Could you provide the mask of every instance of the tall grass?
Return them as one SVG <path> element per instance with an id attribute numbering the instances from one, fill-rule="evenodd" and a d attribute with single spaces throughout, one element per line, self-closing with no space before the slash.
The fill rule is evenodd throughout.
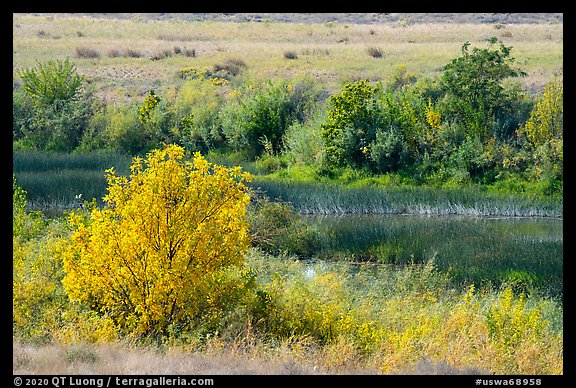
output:
<path id="1" fill-rule="evenodd" d="M 66 208 L 77 206 L 85 200 L 89 201 L 94 197 L 100 204 L 106 192 L 105 170 L 114 167 L 119 174 L 128 175 L 131 161 L 131 156 L 105 151 L 92 152 L 87 154 L 49 153 L 34 151 L 19 151 L 15 150 L 13 156 L 13 171 L 19 186 L 27 191 L 27 199 L 31 208 L 45 208 L 49 207 Z"/>
<path id="2" fill-rule="evenodd" d="M 463 218 L 459 217 L 384 216 L 346 215 L 341 216 L 320 216 L 304 217 L 305 223 L 311 226 L 315 233 L 316 250 L 313 255 L 316 259 L 351 258 L 355 260 L 403 265 L 413 262 L 425 262 L 432 259 L 439 269 L 449 274 L 455 285 L 469 284 L 499 286 L 507 284 L 519 291 L 543 293 L 550 296 L 563 297 L 563 239 L 562 222 L 557 220 Z"/>
<path id="3" fill-rule="evenodd" d="M 487 193 L 477 188 L 464 188 L 442 189 L 415 186 L 399 187 L 392 186 L 388 187 L 366 186 L 356 187 L 326 183 L 298 182 L 286 182 L 264 177 L 257 177 L 252 184 L 266 192 L 269 196 L 292 204 L 299 212 L 307 214 L 411 214 L 446 215 L 525 217 L 563 217 L 562 198 L 539 199 L 521 195 L 506 195 L 495 193 Z"/>
<path id="4" fill-rule="evenodd" d="M 88 153 L 49 153 L 38 151 L 24 151 L 14 150 L 13 157 L 13 168 L 15 172 L 43 172 L 52 170 L 67 169 L 90 170 L 103 170 L 113 167 L 121 174 L 125 174 L 129 172 L 129 168 L 131 161 L 131 157 L 127 155 L 103 150 L 95 151 Z"/>

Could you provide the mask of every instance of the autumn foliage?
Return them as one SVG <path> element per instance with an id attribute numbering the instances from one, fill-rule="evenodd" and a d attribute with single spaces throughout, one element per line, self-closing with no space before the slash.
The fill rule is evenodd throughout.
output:
<path id="1" fill-rule="evenodd" d="M 107 171 L 108 193 L 104 198 L 107 205 L 103 209 L 94 208 L 87 219 L 78 213 L 71 213 L 69 220 L 74 229 L 63 255 L 65 275 L 63 284 L 71 300 L 89 303 L 92 308 L 108 315 L 122 331 L 137 335 L 163 333 L 175 325 L 183 329 L 211 314 L 216 314 L 245 284 L 230 274 L 230 268 L 239 268 L 243 262 L 245 251 L 249 245 L 245 213 L 249 198 L 244 183 L 252 178 L 238 168 L 228 168 L 210 164 L 198 152 L 191 161 L 184 161 L 184 149 L 171 144 L 163 149 L 150 152 L 145 160 L 134 158 L 129 177 L 119 176 L 111 169 Z"/>

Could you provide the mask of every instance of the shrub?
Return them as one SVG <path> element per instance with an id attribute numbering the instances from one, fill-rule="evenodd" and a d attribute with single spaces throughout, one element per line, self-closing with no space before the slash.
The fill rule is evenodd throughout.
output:
<path id="1" fill-rule="evenodd" d="M 383 172 L 396 171 L 401 167 L 407 165 L 410 155 L 401 133 L 395 128 L 393 127 L 386 131 L 376 131 L 374 142 L 371 142 L 368 148 L 368 155 L 373 164 L 373 169 L 378 172 Z"/>
<path id="2" fill-rule="evenodd" d="M 20 71 L 19 74 L 23 81 L 22 88 L 28 95 L 36 106 L 53 107 L 57 110 L 77 95 L 84 80 L 84 77 L 78 74 L 76 66 L 67 59 L 63 61 L 57 60 L 50 60 L 45 63 L 37 62 L 37 68 L 26 68 Z"/>
<path id="3" fill-rule="evenodd" d="M 115 58 L 123 56 L 119 49 L 115 48 L 111 48 L 106 51 L 106 55 L 111 58 Z"/>
<path id="4" fill-rule="evenodd" d="M 367 50 L 368 54 L 373 57 L 376 58 L 381 58 L 384 56 L 384 52 L 381 48 L 373 47 L 369 47 Z"/>
<path id="5" fill-rule="evenodd" d="M 538 98 L 538 100 L 531 113 L 529 118 L 524 127 L 517 131 L 519 136 L 525 136 L 532 146 L 537 147 L 549 142 L 553 139 L 562 139 L 563 135 L 563 84 L 561 78 L 557 78 L 547 84 L 543 92 Z"/>
<path id="6" fill-rule="evenodd" d="M 253 89 L 249 87 L 245 89 L 233 99 L 228 101 L 222 111 L 222 129 L 230 146 L 237 150 L 244 150 L 252 159 L 260 155 L 265 151 L 263 140 L 271 144 L 273 154 L 281 150 L 283 134 L 294 119 L 295 113 L 295 105 L 291 102 L 289 86 L 286 82 L 274 82 L 270 81 L 265 84 L 256 85 Z"/>
<path id="7" fill-rule="evenodd" d="M 468 135 L 485 137 L 490 134 L 494 124 L 494 117 L 500 116 L 507 103 L 507 96 L 501 83 L 504 79 L 527 75 L 523 71 L 513 68 L 514 58 L 510 56 L 511 48 L 501 43 L 498 49 L 488 48 L 484 49 L 475 47 L 469 52 L 470 43 L 466 42 L 462 47 L 462 55 L 444 66 L 444 70 L 440 78 L 440 82 L 444 91 L 447 106 L 444 111 L 450 119 L 460 121 L 463 125 Z M 491 46 L 498 42 L 496 38 L 490 38 L 489 42 Z"/>
<path id="8" fill-rule="evenodd" d="M 183 51 L 183 54 L 187 57 L 195 57 L 196 55 L 196 50 L 194 49 L 185 48 Z"/>
<path id="9" fill-rule="evenodd" d="M 172 51 L 168 49 L 162 49 L 160 50 L 159 50 L 151 56 L 151 59 L 154 60 L 160 60 L 172 56 Z"/>
<path id="10" fill-rule="evenodd" d="M 294 164 L 314 165 L 319 166 L 325 163 L 325 145 L 321 136 L 322 126 L 326 118 L 326 112 L 322 110 L 317 110 L 311 118 L 303 122 L 295 122 L 287 128 L 284 136 L 283 143 L 285 148 L 284 152 L 290 162 Z"/>
<path id="11" fill-rule="evenodd" d="M 55 60 L 44 63 L 38 62 L 37 68 L 30 68 L 22 69 L 19 73 L 23 80 L 22 89 L 30 101 L 23 99 L 20 93 L 15 91 L 13 97 L 15 104 L 12 111 L 17 115 L 13 118 L 15 137 L 20 144 L 32 148 L 60 151 L 70 151 L 78 146 L 90 114 L 91 102 L 87 93 L 81 93 L 84 77 L 78 74 L 75 66 L 67 59 L 63 61 Z"/>
<path id="12" fill-rule="evenodd" d="M 223 103 L 223 99 L 217 91 L 218 86 L 214 85 L 212 81 L 201 78 L 192 78 L 186 80 L 179 89 L 173 103 L 173 107 L 178 135 L 181 144 L 191 151 L 199 151 L 204 154 L 215 148 L 222 146 L 224 142 L 224 136 L 221 131 L 219 113 L 222 108 Z"/>
<path id="13" fill-rule="evenodd" d="M 104 120 L 105 122 L 99 124 L 104 126 L 104 131 L 103 136 L 108 147 L 134 155 L 146 150 L 151 146 L 151 140 L 139 122 L 139 107 L 134 104 L 128 104 L 124 105 L 107 107 Z"/>
<path id="14" fill-rule="evenodd" d="M 124 52 L 123 56 L 134 58 L 139 58 L 144 56 L 142 52 L 139 50 L 131 48 L 128 48 L 124 50 Z"/>
<path id="15" fill-rule="evenodd" d="M 289 59 L 298 59 L 298 56 L 296 52 L 292 51 L 285 51 L 283 54 L 284 58 Z"/>
<path id="16" fill-rule="evenodd" d="M 16 141 L 21 139 L 25 133 L 27 124 L 32 116 L 34 111 L 32 101 L 26 92 L 20 87 L 13 90 L 13 103 L 12 107 L 13 111 L 13 140 Z"/>
<path id="17" fill-rule="evenodd" d="M 406 85 L 410 85 L 416 82 L 417 78 L 415 74 L 409 72 L 405 64 L 400 64 L 396 66 L 393 72 L 390 83 L 390 87 L 395 90 L 400 88 Z"/>
<path id="18" fill-rule="evenodd" d="M 109 315 L 123 332 L 137 336 L 150 334 L 157 335 L 166 334 L 169 327 L 191 328 L 205 320 L 212 320 L 231 305 L 247 285 L 247 279 L 236 278 L 231 270 L 242 265 L 244 253 L 249 243 L 245 213 L 249 199 L 244 183 L 251 178 L 238 167 L 229 169 L 208 163 L 200 154 L 195 154 L 192 162 L 183 161 L 184 150 L 180 146 L 171 145 L 163 149 L 150 152 L 144 160 L 136 158 L 132 164 L 130 177 L 117 176 L 113 169 L 107 171 L 108 194 L 104 199 L 108 206 L 102 209 L 93 209 L 87 222 L 74 212 L 68 217 L 74 232 L 65 242 L 63 253 L 65 276 L 62 282 L 70 299 L 86 303 L 93 309 Z"/>
<path id="19" fill-rule="evenodd" d="M 213 71 L 216 73 L 222 72 L 224 76 L 223 78 L 229 79 L 232 76 L 237 76 L 243 69 L 247 67 L 245 61 L 239 58 L 228 58 L 221 64 L 217 64 L 213 66 Z"/>
<path id="20" fill-rule="evenodd" d="M 92 48 L 81 46 L 83 47 L 76 47 L 75 49 L 76 57 L 79 58 L 98 58 L 100 57 L 100 53 L 96 50 Z"/>
<path id="21" fill-rule="evenodd" d="M 377 95 L 379 88 L 369 85 L 367 80 L 361 80 L 345 85 L 341 92 L 330 97 L 329 101 L 330 105 L 326 121 L 322 126 L 322 134 L 326 147 L 328 162 L 336 166 L 349 165 L 357 167 L 367 164 L 367 147 L 374 136 L 375 131 L 380 125 L 380 114 L 377 102 Z"/>
<path id="22" fill-rule="evenodd" d="M 318 248 L 318 235 L 316 230 L 312 227 L 303 222 L 293 206 L 287 203 L 271 201 L 267 196 L 254 196 L 248 208 L 247 216 L 250 227 L 251 240 L 253 245 L 269 253 L 277 253 L 284 252 L 304 257 L 308 257 L 315 253 Z"/>
<path id="23" fill-rule="evenodd" d="M 16 181 L 16 177 L 13 174 L 13 237 L 23 240 L 28 240 L 39 234 L 43 229 L 44 223 L 40 212 L 34 211 L 30 212 L 26 210 L 27 203 L 26 198 L 28 193 L 18 185 Z"/>

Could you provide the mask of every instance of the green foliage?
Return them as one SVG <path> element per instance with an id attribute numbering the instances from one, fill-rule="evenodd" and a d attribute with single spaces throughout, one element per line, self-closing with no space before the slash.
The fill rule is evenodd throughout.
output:
<path id="1" fill-rule="evenodd" d="M 17 141 L 21 140 L 26 132 L 27 123 L 33 115 L 33 109 L 34 109 L 32 101 L 28 95 L 22 88 L 19 87 L 13 90 L 13 102 L 12 106 L 13 112 L 13 141 Z"/>
<path id="2" fill-rule="evenodd" d="M 12 228 L 14 237 L 24 241 L 32 238 L 42 232 L 44 225 L 40 212 L 34 211 L 27 211 L 26 207 L 27 205 L 27 192 L 17 184 L 15 175 L 13 175 L 13 223 Z"/>
<path id="3" fill-rule="evenodd" d="M 151 143 L 149 138 L 139 121 L 139 107 L 134 104 L 127 104 L 118 106 L 109 106 L 106 110 L 104 119 L 105 121 L 102 133 L 105 139 L 105 143 L 111 148 L 119 151 L 123 151 L 130 154 L 140 154 L 151 147 Z"/>
<path id="4" fill-rule="evenodd" d="M 75 66 L 68 58 L 63 61 L 59 60 L 50 60 L 45 63 L 37 62 L 37 68 L 26 68 L 19 71 L 19 74 L 23 81 L 22 87 L 32 100 L 35 105 L 45 107 L 52 106 L 57 112 L 65 104 L 77 95 L 85 77 L 78 74 Z"/>
<path id="5" fill-rule="evenodd" d="M 213 83 L 202 79 L 187 79 L 178 90 L 173 103 L 174 118 L 177 135 L 181 144 L 193 152 L 198 151 L 206 153 L 215 148 L 223 147 L 225 145 L 224 136 L 221 131 L 219 114 L 223 104 L 224 100 Z"/>
<path id="6" fill-rule="evenodd" d="M 393 73 L 389 84 L 391 88 L 395 90 L 401 88 L 406 85 L 411 85 L 415 83 L 417 79 L 416 75 L 408 71 L 406 64 L 400 64 L 395 68 Z"/>
<path id="7" fill-rule="evenodd" d="M 483 144 L 479 137 L 470 137 L 463 142 L 458 149 L 452 156 L 453 164 L 461 178 L 470 180 L 477 182 L 481 179 L 489 168 L 489 161 L 486 156 Z"/>
<path id="8" fill-rule="evenodd" d="M 260 87 L 246 88 L 224 107 L 222 121 L 222 129 L 229 145 L 236 150 L 243 150 L 254 158 L 264 152 L 264 146 L 261 141 L 265 137 L 272 143 L 275 150 L 279 149 L 283 134 L 290 122 L 290 114 L 288 102 L 287 84 L 274 84 L 270 81 L 269 83 Z"/>
<path id="9" fill-rule="evenodd" d="M 510 77 L 526 76 L 524 72 L 512 68 L 515 59 L 510 56 L 512 47 L 505 46 L 501 41 L 498 49 L 474 47 L 470 53 L 469 49 L 470 43 L 466 42 L 462 47 L 462 55 L 444 66 L 444 70 L 440 79 L 445 94 L 446 104 L 444 111 L 450 119 L 458 121 L 462 124 L 467 135 L 484 137 L 492 132 L 492 120 L 495 115 L 499 115 L 507 103 L 507 97 L 502 84 L 503 80 Z M 496 38 L 491 38 L 490 47 L 497 43 Z"/>
<path id="10" fill-rule="evenodd" d="M 67 59 L 63 61 L 57 60 L 51 60 L 45 63 L 38 62 L 37 68 L 28 68 L 18 71 L 23 81 L 22 89 L 28 98 L 30 103 L 24 99 L 18 89 L 13 92 L 13 124 L 14 138 L 20 148 L 32 148 L 55 151 L 71 151 L 79 145 L 91 113 L 91 102 L 86 94 L 81 93 L 81 88 L 85 78 L 78 74 L 75 66 Z"/>
<path id="11" fill-rule="evenodd" d="M 370 86 L 367 80 L 362 80 L 347 84 L 340 93 L 331 96 L 329 100 L 330 108 L 327 115 L 326 121 L 322 126 L 322 137 L 325 142 L 328 162 L 336 166 L 349 165 L 358 167 L 365 165 L 367 160 L 368 146 L 375 135 L 376 130 L 380 125 L 380 116 L 377 101 L 378 86 Z"/>
<path id="12" fill-rule="evenodd" d="M 256 196 L 252 201 L 248 208 L 247 217 L 250 227 L 251 240 L 253 245 L 267 252 L 273 253 L 286 252 L 304 257 L 308 257 L 317 251 L 318 245 L 316 231 L 309 225 L 303 222 L 298 214 L 293 207 L 286 203 L 270 201 L 266 196 Z"/>
<path id="13" fill-rule="evenodd" d="M 314 166 L 316 179 L 338 179 L 346 169 L 356 170 L 359 175 L 397 174 L 413 183 L 445 187 L 476 183 L 492 184 L 511 176 L 528 182 L 541 182 L 541 193 L 560 194 L 563 186 L 562 84 L 560 79 L 553 81 L 535 103 L 519 81 L 511 79 L 523 75 L 522 71 L 515 69 L 510 47 L 492 38 L 487 48 L 470 47 L 469 42 L 462 45 L 462 54 L 446 65 L 440 77 L 434 78 L 417 77 L 400 64 L 385 89 L 381 84 L 372 85 L 366 80 L 351 82 L 327 99 L 326 91 L 309 77 L 298 77 L 292 81 L 233 78 L 246 66 L 242 60 L 229 59 L 211 69 L 182 68 L 182 85 L 164 90 L 161 96 L 151 89 L 140 104 L 133 102 L 115 104 L 93 101 L 90 95 L 81 93 L 81 78 L 69 61 L 53 61 L 22 71 L 24 85 L 13 90 L 13 148 L 32 149 L 55 151 L 90 151 L 104 148 L 140 155 L 164 143 L 179 143 L 189 151 L 225 155 L 224 159 L 248 165 L 257 173 L 270 174 L 285 170 L 286 166 Z M 39 97 L 42 84 L 57 85 L 46 88 L 46 99 Z"/>
<path id="14" fill-rule="evenodd" d="M 284 152 L 291 164 L 302 165 L 311 165 L 320 166 L 324 164 L 326 155 L 325 145 L 321 135 L 322 131 L 322 123 L 324 123 L 327 113 L 323 110 L 319 110 L 310 118 L 303 122 L 295 122 L 287 128 L 283 141 L 285 149 Z"/>
<path id="15" fill-rule="evenodd" d="M 397 171 L 401 167 L 409 164 L 410 154 L 404 141 L 402 134 L 393 126 L 389 131 L 378 131 L 373 142 L 370 143 L 369 150 L 369 158 L 374 164 L 374 170 L 381 172 Z"/>
<path id="16" fill-rule="evenodd" d="M 154 90 L 150 90 L 147 95 L 142 104 L 139 108 L 139 114 L 138 119 L 141 124 L 146 125 L 150 120 L 150 116 L 153 110 L 157 107 L 160 102 L 160 97 L 156 95 Z"/>
<path id="17" fill-rule="evenodd" d="M 271 146 L 271 152 L 276 153 L 282 150 L 282 141 L 287 128 L 296 120 L 302 120 L 305 116 L 314 96 L 310 94 L 306 81 L 300 81 L 293 84 L 282 81 L 269 81 L 262 84 L 251 84 L 239 92 L 227 102 L 222 111 L 222 130 L 230 147 L 236 150 L 242 150 L 253 159 L 266 151 L 264 145 L 267 141 Z"/>

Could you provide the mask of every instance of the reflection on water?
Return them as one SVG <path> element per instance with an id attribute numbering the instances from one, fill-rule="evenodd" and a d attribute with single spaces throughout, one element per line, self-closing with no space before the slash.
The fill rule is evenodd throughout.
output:
<path id="1" fill-rule="evenodd" d="M 563 264 L 563 223 L 562 219 L 538 218 L 476 218 L 449 216 L 383 215 L 339 215 L 335 216 L 304 216 L 305 221 L 317 234 L 318 245 L 316 257 L 323 259 L 342 257 L 355 260 L 399 264 L 411 262 L 425 262 L 434 257 L 435 263 L 440 269 L 450 272 L 457 280 L 481 282 L 508 283 L 515 282 L 524 286 L 544 287 L 553 294 L 562 294 Z"/>

